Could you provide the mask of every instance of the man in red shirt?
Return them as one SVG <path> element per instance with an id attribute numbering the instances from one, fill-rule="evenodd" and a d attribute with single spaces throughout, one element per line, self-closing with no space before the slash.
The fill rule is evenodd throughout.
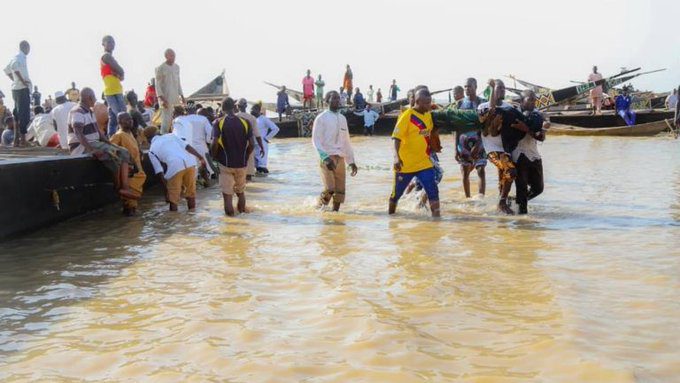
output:
<path id="1" fill-rule="evenodd" d="M 302 82 L 303 88 L 303 108 L 307 107 L 312 108 L 312 102 L 314 98 L 314 80 L 311 74 L 311 72 L 308 68 L 307 75 L 303 78 Z"/>

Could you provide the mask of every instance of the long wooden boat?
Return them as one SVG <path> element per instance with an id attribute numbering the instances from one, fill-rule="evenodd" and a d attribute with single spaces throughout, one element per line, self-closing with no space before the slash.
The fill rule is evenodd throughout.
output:
<path id="1" fill-rule="evenodd" d="M 587 128 L 598 128 L 621 127 L 626 127 L 625 121 L 619 116 L 613 113 L 604 113 L 600 115 L 596 115 L 577 113 L 567 113 L 563 114 L 554 114 L 550 115 L 550 121 L 555 124 L 567 125 L 576 127 Z M 673 118 L 674 113 L 670 111 L 638 111 L 636 114 L 636 124 L 644 124 Z"/>
<path id="2" fill-rule="evenodd" d="M 631 126 L 617 126 L 607 127 L 589 128 L 552 123 L 550 129 L 546 130 L 548 134 L 555 135 L 586 136 L 626 136 L 630 137 L 649 136 L 653 136 L 671 129 L 672 120 L 667 119 L 638 124 Z"/>

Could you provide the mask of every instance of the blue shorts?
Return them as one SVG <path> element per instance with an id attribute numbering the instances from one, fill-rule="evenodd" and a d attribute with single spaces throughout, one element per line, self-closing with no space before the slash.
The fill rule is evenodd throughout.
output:
<path id="1" fill-rule="evenodd" d="M 438 157 L 436 153 L 432 153 L 430 156 L 430 160 L 431 160 L 434 166 L 435 176 L 435 181 L 437 185 L 440 183 L 443 178 L 443 170 L 440 165 Z M 414 179 L 416 191 L 420 191 L 424 189 L 424 187 L 417 176 Z"/>
<path id="2" fill-rule="evenodd" d="M 392 193 L 390 197 L 390 201 L 395 203 L 399 200 L 414 177 L 417 177 L 426 193 L 430 202 L 434 202 L 439 201 L 439 193 L 436 178 L 436 174 L 434 168 L 430 168 L 412 173 L 395 173 L 395 179 Z"/>

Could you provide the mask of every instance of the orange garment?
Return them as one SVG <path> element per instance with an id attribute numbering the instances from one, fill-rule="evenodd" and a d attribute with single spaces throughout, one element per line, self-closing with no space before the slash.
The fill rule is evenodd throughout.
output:
<path id="1" fill-rule="evenodd" d="M 129 152 L 132 163 L 136 166 L 137 171 L 129 180 L 130 189 L 141 195 L 143 191 L 143 186 L 146 179 L 146 175 L 143 169 L 141 159 L 141 153 L 138 142 L 132 134 L 119 129 L 111 138 L 110 141 L 112 144 L 120 146 L 124 148 Z M 137 200 L 131 200 L 122 198 L 125 208 L 137 208 Z"/>

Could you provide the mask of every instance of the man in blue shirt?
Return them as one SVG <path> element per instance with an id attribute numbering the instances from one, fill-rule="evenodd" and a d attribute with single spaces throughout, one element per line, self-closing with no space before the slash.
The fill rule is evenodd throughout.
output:
<path id="1" fill-rule="evenodd" d="M 623 93 L 617 96 L 615 100 L 615 103 L 617 114 L 622 117 L 628 126 L 635 125 L 636 117 L 635 112 L 631 110 L 631 106 L 632 102 L 631 98 L 629 94 L 629 88 L 625 86 L 623 88 Z"/>

